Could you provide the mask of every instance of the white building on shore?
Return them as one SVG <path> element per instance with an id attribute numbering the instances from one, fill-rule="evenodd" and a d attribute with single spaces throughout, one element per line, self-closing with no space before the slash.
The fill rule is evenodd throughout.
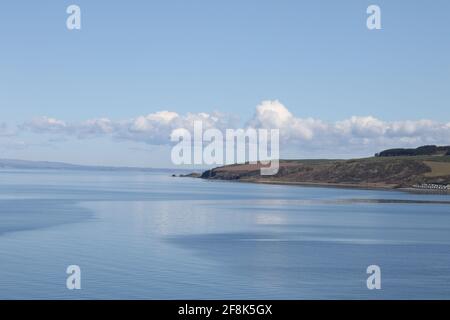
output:
<path id="1" fill-rule="evenodd" d="M 434 190 L 439 190 L 446 191 L 450 190 L 450 185 L 436 184 L 422 184 L 418 185 L 414 185 L 413 188 L 419 189 Z"/>

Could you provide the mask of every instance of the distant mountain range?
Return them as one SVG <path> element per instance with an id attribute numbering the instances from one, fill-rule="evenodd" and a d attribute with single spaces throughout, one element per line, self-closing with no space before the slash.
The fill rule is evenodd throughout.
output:
<path id="1" fill-rule="evenodd" d="M 151 172 L 166 172 L 181 171 L 185 172 L 189 170 L 179 169 L 151 168 L 129 167 L 98 166 L 81 165 L 71 164 L 59 162 L 37 161 L 33 161 L 10 159 L 0 159 L 0 169 L 41 169 L 64 170 L 78 170 L 107 171 L 128 171 Z"/>

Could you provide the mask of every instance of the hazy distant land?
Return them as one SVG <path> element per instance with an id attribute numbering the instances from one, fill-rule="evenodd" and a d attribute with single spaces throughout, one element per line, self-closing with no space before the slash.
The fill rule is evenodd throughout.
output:
<path id="1" fill-rule="evenodd" d="M 0 159 L 0 169 L 40 169 L 63 170 L 72 170 L 113 171 L 129 171 L 152 172 L 171 172 L 176 171 L 183 172 L 187 172 L 190 170 L 182 169 L 154 168 L 132 167 L 97 166 L 83 165 L 72 164 L 60 162 L 36 161 L 32 161 L 11 159 Z"/>

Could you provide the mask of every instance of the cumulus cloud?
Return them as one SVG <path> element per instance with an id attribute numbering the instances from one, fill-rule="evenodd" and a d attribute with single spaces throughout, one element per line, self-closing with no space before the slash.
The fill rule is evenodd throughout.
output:
<path id="1" fill-rule="evenodd" d="M 428 120 L 411 121 L 411 120 L 389 122 L 378 119 L 372 116 L 353 116 L 347 119 L 330 123 L 319 119 L 295 117 L 287 108 L 278 101 L 263 101 L 256 109 L 254 117 L 247 123 L 254 128 L 280 128 L 281 143 L 297 146 L 302 146 L 306 148 L 340 148 L 347 149 L 353 147 L 370 146 L 374 149 L 385 147 L 417 146 L 424 144 L 450 144 L 450 123 L 444 123 Z"/>
<path id="2" fill-rule="evenodd" d="M 106 118 L 92 119 L 78 123 L 70 123 L 60 120 L 44 116 L 32 120 L 22 125 L 21 128 L 35 133 L 56 134 L 72 136 L 82 139 L 104 136 L 110 136 L 117 139 L 144 142 L 149 144 L 160 145 L 169 144 L 172 132 L 177 129 L 182 128 L 192 131 L 194 122 L 201 121 L 204 129 L 215 128 L 222 130 L 233 127 L 234 125 L 233 117 L 218 113 L 211 114 L 205 113 L 199 113 L 195 114 L 191 113 L 182 116 L 177 113 L 168 111 L 160 111 L 145 116 L 141 116 L 131 119 L 116 121 Z"/>
<path id="3" fill-rule="evenodd" d="M 280 129 L 281 147 L 288 146 L 302 150 L 339 149 L 343 152 L 353 150 L 366 150 L 375 151 L 385 147 L 397 147 L 416 146 L 426 144 L 450 144 L 450 123 L 425 120 L 384 121 L 372 116 L 353 116 L 347 119 L 334 122 L 326 122 L 320 119 L 296 117 L 280 101 L 264 101 L 257 106 L 253 117 L 246 122 L 245 127 L 251 128 Z M 224 131 L 228 128 L 236 128 L 239 122 L 231 116 L 218 113 L 190 113 L 183 115 L 169 111 L 160 111 L 131 119 L 117 121 L 106 118 L 93 119 L 78 123 L 72 123 L 48 117 L 37 118 L 24 124 L 21 128 L 37 133 L 58 134 L 72 136 L 83 139 L 101 136 L 110 136 L 116 139 L 128 140 L 157 145 L 169 144 L 171 135 L 176 130 L 182 128 L 192 131 L 194 121 L 202 121 L 204 129 L 215 128 Z"/>
<path id="4" fill-rule="evenodd" d="M 44 116 L 42 117 L 36 118 L 29 122 L 24 125 L 25 129 L 26 128 L 32 129 L 34 132 L 41 133 L 63 133 L 66 129 L 68 127 L 66 123 L 64 121 L 58 120 L 54 118 Z"/>
<path id="5" fill-rule="evenodd" d="M 255 128 L 259 128 L 272 129 L 276 128 L 280 129 L 280 133 L 282 140 L 289 141 L 293 141 L 297 140 L 301 141 L 306 140 L 311 140 L 316 135 L 327 130 L 327 125 L 320 120 L 309 118 L 297 118 L 282 104 L 278 101 L 263 101 L 260 105 L 256 107 L 256 111 L 254 117 L 248 122 L 248 126 Z"/>

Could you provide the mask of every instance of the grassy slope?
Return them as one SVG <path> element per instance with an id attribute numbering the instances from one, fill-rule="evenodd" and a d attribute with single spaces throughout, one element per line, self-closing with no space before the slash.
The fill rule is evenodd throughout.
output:
<path id="1" fill-rule="evenodd" d="M 260 176 L 259 171 L 259 166 L 246 164 L 221 167 L 205 172 L 202 178 L 230 180 L 236 180 L 267 183 L 308 184 L 322 184 L 388 188 L 409 187 L 415 184 L 428 183 L 450 184 L 450 156 L 419 156 L 415 157 L 391 157 L 381 158 L 377 157 L 347 160 L 281 160 L 279 174 L 273 176 Z"/>

